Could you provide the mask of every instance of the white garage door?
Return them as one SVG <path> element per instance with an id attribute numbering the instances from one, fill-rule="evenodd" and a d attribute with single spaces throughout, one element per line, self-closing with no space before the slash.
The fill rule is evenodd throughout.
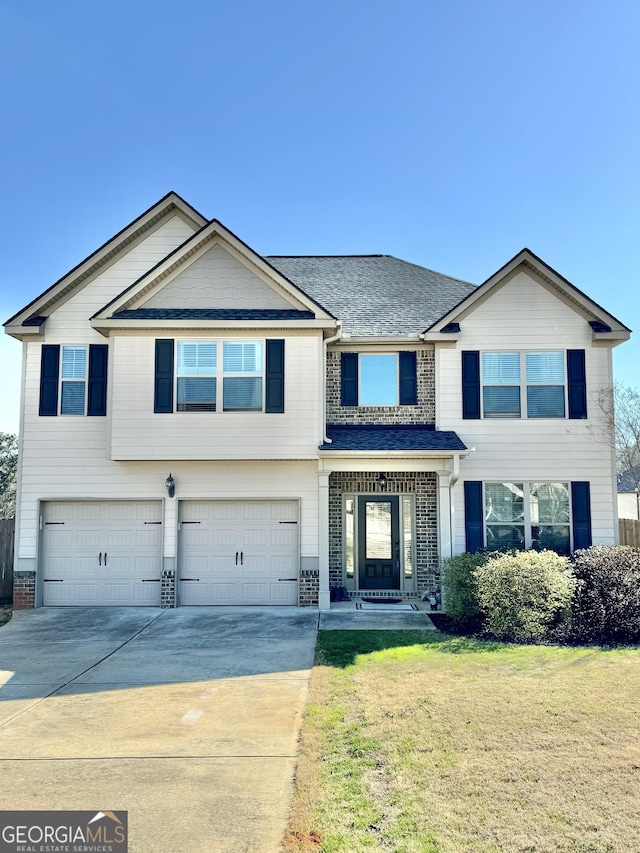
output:
<path id="1" fill-rule="evenodd" d="M 44 506 L 43 546 L 44 557 L 43 584 L 43 605 L 113 605 L 158 606 L 160 602 L 162 541 L 162 506 L 160 502 L 87 502 L 48 502 Z"/>
<path id="2" fill-rule="evenodd" d="M 179 603 L 183 605 L 239 605 L 292 605 L 298 602 L 298 504 L 294 501 L 183 501 L 180 506 Z"/>

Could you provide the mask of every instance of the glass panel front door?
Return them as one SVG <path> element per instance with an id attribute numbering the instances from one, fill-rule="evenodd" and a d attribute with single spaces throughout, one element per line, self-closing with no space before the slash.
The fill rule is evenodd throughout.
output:
<path id="1" fill-rule="evenodd" d="M 359 585 L 361 589 L 400 589 L 400 547 L 399 524 L 399 498 L 394 496 L 360 496 L 358 505 Z"/>

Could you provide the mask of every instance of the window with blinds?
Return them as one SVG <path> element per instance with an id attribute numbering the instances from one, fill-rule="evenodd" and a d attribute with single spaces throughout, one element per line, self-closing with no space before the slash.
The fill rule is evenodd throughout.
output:
<path id="1" fill-rule="evenodd" d="M 566 414 L 566 382 L 565 353 L 561 351 L 541 351 L 537 352 L 486 352 L 481 355 L 482 408 L 484 418 L 520 418 L 525 411 L 527 418 L 564 418 Z"/>
<path id="2" fill-rule="evenodd" d="M 65 415 L 85 415 L 87 368 L 87 347 L 78 347 L 62 346 L 60 414 Z"/>
<path id="3" fill-rule="evenodd" d="M 529 418 L 565 418 L 565 357 L 564 352 L 526 352 L 527 414 Z"/>
<path id="4" fill-rule="evenodd" d="M 263 342 L 225 342 L 223 346 L 223 411 L 262 411 L 263 405 Z"/>
<path id="5" fill-rule="evenodd" d="M 217 346 L 215 342 L 187 342 L 179 341 L 177 345 L 177 363 L 176 367 L 177 385 L 177 412 L 211 412 L 216 411 L 217 371 Z"/>
<path id="6" fill-rule="evenodd" d="M 482 393 L 484 418 L 519 418 L 521 413 L 520 390 L 520 353 L 516 352 L 499 353 L 482 353 Z"/>

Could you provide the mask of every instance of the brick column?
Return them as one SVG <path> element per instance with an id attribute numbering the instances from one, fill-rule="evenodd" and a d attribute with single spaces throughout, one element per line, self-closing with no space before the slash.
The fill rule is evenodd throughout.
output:
<path id="1" fill-rule="evenodd" d="M 13 579 L 13 610 L 32 609 L 35 607 L 35 598 L 36 576 L 34 571 L 15 571 Z"/>
<path id="2" fill-rule="evenodd" d="M 172 569 L 168 570 L 163 570 L 161 574 L 161 608 L 167 609 L 176 607 L 176 575 L 175 570 Z"/>

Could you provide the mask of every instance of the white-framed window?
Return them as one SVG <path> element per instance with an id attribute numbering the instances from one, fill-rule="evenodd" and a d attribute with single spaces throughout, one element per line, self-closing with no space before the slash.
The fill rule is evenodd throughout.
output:
<path id="1" fill-rule="evenodd" d="M 178 412 L 240 412 L 247 411 L 262 412 L 264 407 L 264 341 L 201 341 L 179 340 L 177 344 L 176 375 L 176 408 Z"/>
<path id="2" fill-rule="evenodd" d="M 571 526 L 570 487 L 568 482 L 551 482 L 521 481 L 517 482 L 484 482 L 484 493 L 485 542 L 487 549 L 494 550 L 520 549 L 553 550 L 561 554 L 569 554 L 571 550 Z"/>
<path id="3" fill-rule="evenodd" d="M 507 351 L 501 352 L 481 352 L 481 377 L 483 418 L 515 418 L 526 417 L 530 419 L 549 418 L 566 418 L 566 353 L 562 351 Z"/>
<path id="4" fill-rule="evenodd" d="M 217 397 L 217 343 L 210 341 L 177 341 L 176 390 L 177 412 L 195 411 L 216 411 Z"/>
<path id="5" fill-rule="evenodd" d="M 368 354 L 360 353 L 358 361 L 359 375 L 358 390 L 359 388 L 359 406 L 399 406 L 399 377 L 398 354 L 394 353 L 389 354 L 375 353 Z"/>
<path id="6" fill-rule="evenodd" d="M 86 411 L 88 354 L 88 346 L 62 346 L 60 378 L 60 415 L 84 415 Z"/>

